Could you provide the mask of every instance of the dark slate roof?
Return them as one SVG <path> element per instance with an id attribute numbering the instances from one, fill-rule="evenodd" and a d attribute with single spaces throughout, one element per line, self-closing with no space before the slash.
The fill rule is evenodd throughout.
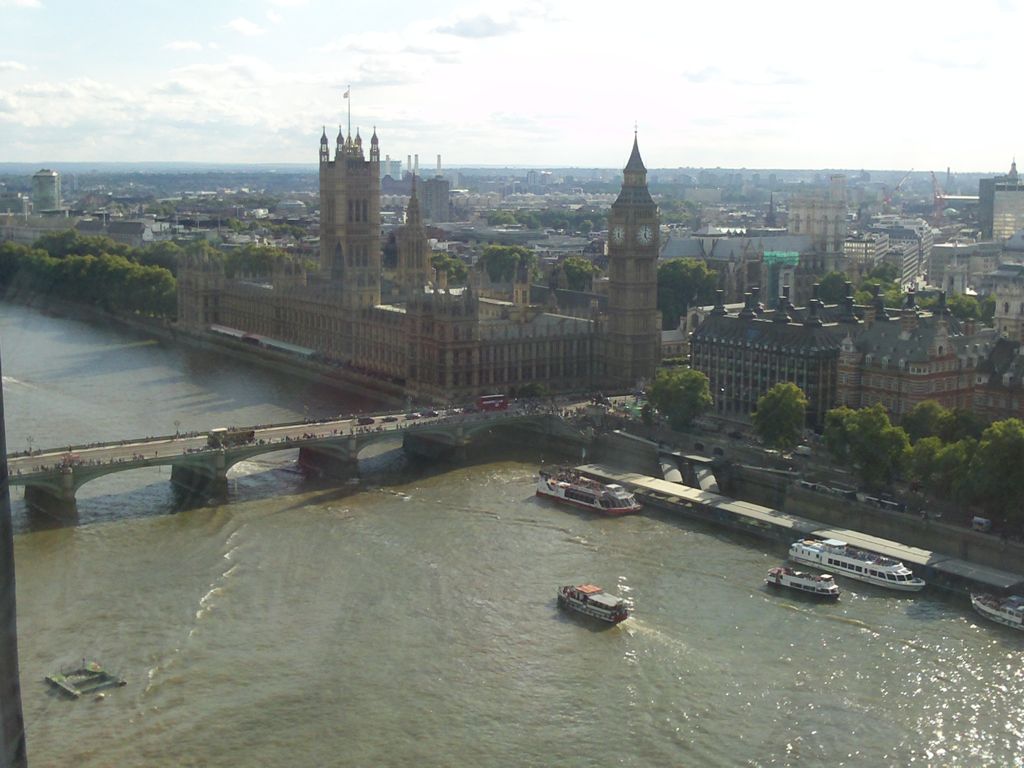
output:
<path id="1" fill-rule="evenodd" d="M 811 238 L 806 235 L 777 235 L 753 237 L 741 236 L 735 237 L 687 236 L 682 237 L 670 234 L 665 240 L 660 252 L 660 259 L 693 258 L 722 261 L 737 261 L 743 258 L 761 254 L 765 251 L 790 251 L 800 253 L 808 253 L 813 250 Z"/>
<path id="2" fill-rule="evenodd" d="M 647 172 L 639 152 L 637 137 L 635 136 L 631 154 L 627 163 L 624 169 L 626 171 L 638 171 Z"/>
<path id="3" fill-rule="evenodd" d="M 591 300 L 596 300 L 598 304 L 598 310 L 603 313 L 607 308 L 607 297 L 596 293 L 563 289 L 554 289 L 554 298 L 558 308 L 564 311 L 571 311 L 575 315 L 589 316 L 591 309 Z M 548 303 L 552 296 L 552 288 L 539 284 L 530 284 L 530 304 L 543 305 Z"/>
<path id="4" fill-rule="evenodd" d="M 98 218 L 93 220 L 80 220 L 75 225 L 75 230 L 80 232 L 101 233 L 105 231 L 104 222 Z"/>
<path id="5" fill-rule="evenodd" d="M 797 323 L 777 323 L 767 315 L 763 318 L 748 320 L 733 316 L 709 316 L 694 332 L 691 338 L 691 345 L 706 342 L 743 346 L 764 345 L 770 349 L 792 354 L 838 351 L 841 340 L 847 333 L 849 327 L 840 325 L 808 326 Z"/>
<path id="6" fill-rule="evenodd" d="M 1020 343 L 1004 338 L 999 338 L 993 343 L 991 351 L 979 365 L 978 369 L 980 373 L 986 374 L 989 386 L 1000 387 L 1014 387 L 1019 388 L 1024 377 L 1024 356 L 1022 352 Z M 1004 384 L 1004 378 L 1006 374 L 1010 374 L 1010 381 Z"/>
<path id="7" fill-rule="evenodd" d="M 854 343 L 859 352 L 876 357 L 886 357 L 895 362 L 899 360 L 918 362 L 924 362 L 930 359 L 927 349 L 937 343 L 940 316 L 928 314 L 919 315 L 916 328 L 905 332 L 897 314 L 888 322 L 877 322 L 862 330 L 857 336 Z M 946 343 L 958 354 L 973 355 L 983 358 L 992 348 L 996 338 L 990 328 L 968 337 L 953 328 L 947 317 L 946 329 L 947 337 Z"/>

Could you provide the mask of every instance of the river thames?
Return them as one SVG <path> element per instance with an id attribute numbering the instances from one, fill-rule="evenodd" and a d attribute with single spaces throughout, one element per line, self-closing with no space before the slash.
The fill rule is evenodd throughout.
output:
<path id="1" fill-rule="evenodd" d="M 784 561 L 785 550 L 656 513 L 606 520 L 535 499 L 537 463 L 560 458 L 539 453 L 444 470 L 410 467 L 390 453 L 366 458 L 361 482 L 336 486 L 306 483 L 287 451 L 232 469 L 229 504 L 176 511 L 166 467 L 110 475 L 80 489 L 78 523 L 65 526 L 27 516 L 20 489 L 13 490 L 22 690 L 30 764 L 37 766 L 901 766 L 1024 766 L 1024 637 L 975 617 L 966 601 L 931 592 L 904 597 L 840 578 L 843 598 L 831 606 L 768 592 L 762 582 L 767 569 Z M 373 404 L 278 373 L 21 307 L 0 305 L 0 346 L 9 451 L 345 413 Z M 628 598 L 635 614 L 620 626 L 605 628 L 557 611 L 556 586 L 590 580 Z M 84 658 L 96 658 L 128 680 L 101 700 L 62 700 L 43 683 L 44 676 Z"/>

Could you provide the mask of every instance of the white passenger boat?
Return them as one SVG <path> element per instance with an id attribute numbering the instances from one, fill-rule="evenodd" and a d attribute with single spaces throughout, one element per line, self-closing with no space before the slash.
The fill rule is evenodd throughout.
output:
<path id="1" fill-rule="evenodd" d="M 788 551 L 790 560 L 879 586 L 900 591 L 919 591 L 925 587 L 925 581 L 918 578 L 900 561 L 874 553 L 850 547 L 846 542 L 836 539 L 816 540 L 806 539 L 795 542 Z"/>
<path id="2" fill-rule="evenodd" d="M 765 585 L 789 588 L 825 599 L 838 599 L 841 591 L 830 574 L 813 574 L 793 569 L 787 566 L 781 566 L 770 569 L 765 579 Z"/>
<path id="3" fill-rule="evenodd" d="M 1024 596 L 1018 595 L 1012 595 L 1005 597 L 998 597 L 990 595 L 971 593 L 971 602 L 974 609 L 982 616 L 994 622 L 1019 630 L 1024 630 Z"/>
<path id="4" fill-rule="evenodd" d="M 619 623 L 630 616 L 624 599 L 608 594 L 601 588 L 592 584 L 584 584 L 576 586 L 563 586 L 558 589 L 557 598 L 560 607 L 568 609 L 612 623 Z"/>
<path id="5" fill-rule="evenodd" d="M 641 506 L 634 495 L 618 484 L 604 484 L 583 475 L 571 468 L 562 468 L 553 473 L 542 470 L 539 474 L 536 495 L 550 498 L 560 502 L 610 515 L 619 515 L 640 512 Z"/>

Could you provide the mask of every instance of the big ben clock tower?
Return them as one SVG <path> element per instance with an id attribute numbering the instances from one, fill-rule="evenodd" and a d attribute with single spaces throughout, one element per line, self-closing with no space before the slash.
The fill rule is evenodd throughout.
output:
<path id="1" fill-rule="evenodd" d="M 631 154 L 625 168 L 622 188 L 609 213 L 609 243 L 608 247 L 609 285 L 607 327 L 604 367 L 604 378 L 610 386 L 632 388 L 642 380 L 651 382 L 660 359 L 661 319 L 657 307 L 657 262 L 659 251 L 659 213 L 647 187 L 646 172 L 635 137 Z"/>

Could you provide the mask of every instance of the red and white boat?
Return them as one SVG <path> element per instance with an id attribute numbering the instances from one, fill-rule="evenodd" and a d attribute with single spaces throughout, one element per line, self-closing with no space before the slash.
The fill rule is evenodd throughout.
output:
<path id="1" fill-rule="evenodd" d="M 583 475 L 571 468 L 563 468 L 551 473 L 540 470 L 536 495 L 550 498 L 563 503 L 600 512 L 607 515 L 621 515 L 639 512 L 642 507 L 633 494 L 618 484 L 604 484 Z"/>
<path id="2" fill-rule="evenodd" d="M 838 599 L 840 595 L 840 589 L 831 575 L 827 574 L 813 574 L 796 570 L 787 566 L 781 566 L 770 569 L 765 579 L 765 585 L 790 588 L 808 594 L 825 599 Z"/>
<path id="3" fill-rule="evenodd" d="M 576 586 L 563 586 L 558 589 L 557 598 L 560 607 L 579 612 L 614 624 L 625 620 L 630 615 L 624 599 L 605 593 L 603 589 L 592 584 L 584 584 Z"/>

